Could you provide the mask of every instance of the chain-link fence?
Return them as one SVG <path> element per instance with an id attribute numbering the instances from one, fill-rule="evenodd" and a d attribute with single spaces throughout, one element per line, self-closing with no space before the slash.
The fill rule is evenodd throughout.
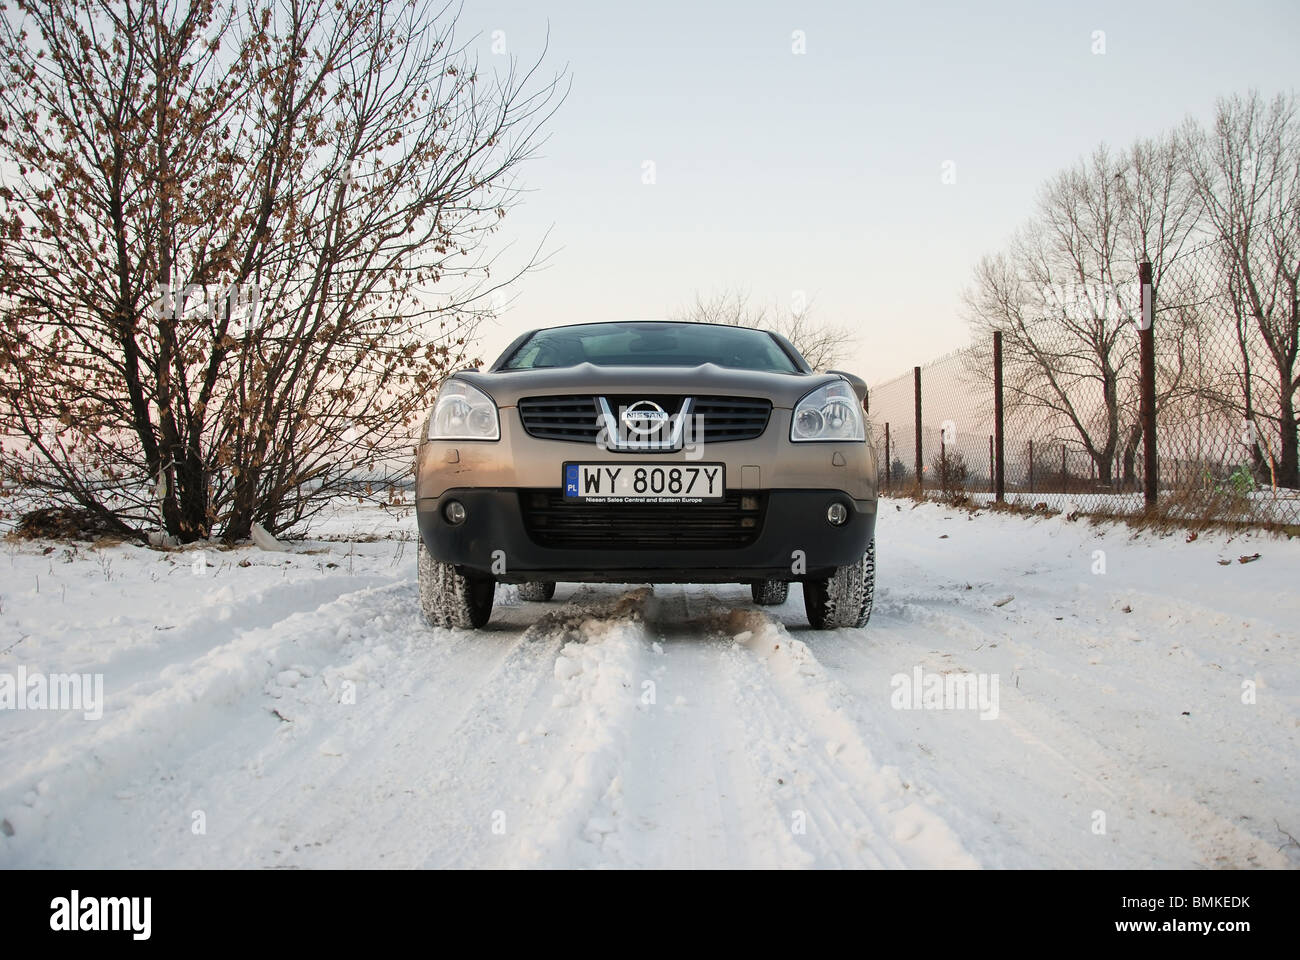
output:
<path id="1" fill-rule="evenodd" d="M 1039 309 L 981 341 L 870 389 L 868 404 L 883 491 L 894 494 L 991 500 L 1100 514 L 1153 514 L 1176 520 L 1300 525 L 1296 403 L 1300 377 L 1296 276 L 1274 249 L 1219 241 L 1202 244 L 1155 267 L 1145 292 L 1139 274 L 1113 282 L 1105 289 L 1038 297 Z M 1150 358 L 1144 373 L 1142 327 L 1149 327 Z M 1154 415 L 1144 416 L 1143 393 L 1149 396 Z"/>

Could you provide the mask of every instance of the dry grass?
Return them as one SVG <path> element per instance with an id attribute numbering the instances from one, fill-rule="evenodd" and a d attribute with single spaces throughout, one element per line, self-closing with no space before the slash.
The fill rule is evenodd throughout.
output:
<path id="1" fill-rule="evenodd" d="M 1207 531 L 1243 532 L 1262 531 L 1291 538 L 1300 536 L 1300 524 L 1282 522 L 1250 517 L 1244 499 L 1224 497 L 1209 491 L 1184 490 L 1164 493 L 1156 508 L 1137 513 L 1103 510 L 1076 510 L 1066 516 L 1068 520 L 1086 519 L 1094 524 L 1109 522 L 1123 524 L 1135 530 L 1163 534 L 1186 533 L 1189 540 Z M 896 495 L 899 499 L 911 499 L 918 505 L 924 501 L 974 513 L 987 512 L 1033 517 L 1055 516 L 1061 512 L 1044 501 L 1030 505 L 1008 502 L 977 503 L 964 494 L 920 498 L 914 494 Z"/>

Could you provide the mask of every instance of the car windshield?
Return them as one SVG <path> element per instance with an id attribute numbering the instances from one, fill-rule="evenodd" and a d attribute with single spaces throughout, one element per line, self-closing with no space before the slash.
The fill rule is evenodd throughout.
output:
<path id="1" fill-rule="evenodd" d="M 765 332 L 751 328 L 701 324 L 657 322 L 576 325 L 537 331 L 516 349 L 501 366 L 505 369 L 535 369 L 573 366 L 586 362 L 601 366 L 693 366 L 709 363 L 732 368 L 791 373 L 799 372 L 797 365 L 773 337 Z"/>

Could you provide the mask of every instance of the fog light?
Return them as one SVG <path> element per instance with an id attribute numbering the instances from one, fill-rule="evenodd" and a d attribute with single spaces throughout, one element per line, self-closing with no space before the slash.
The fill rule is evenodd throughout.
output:
<path id="1" fill-rule="evenodd" d="M 827 514 L 827 519 L 830 524 L 837 526 L 842 525 L 848 520 L 848 511 L 844 504 L 840 503 L 833 503 L 828 507 Z"/>
<path id="2" fill-rule="evenodd" d="M 447 521 L 453 525 L 462 523 L 466 517 L 466 510 L 463 504 L 456 500 L 452 500 L 447 503 L 444 508 L 444 515 Z"/>

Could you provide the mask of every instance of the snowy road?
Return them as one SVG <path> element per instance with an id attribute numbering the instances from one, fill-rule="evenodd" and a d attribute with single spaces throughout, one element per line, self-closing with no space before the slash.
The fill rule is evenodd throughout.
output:
<path id="1" fill-rule="evenodd" d="M 784 607 L 755 608 L 745 587 L 562 586 L 551 604 L 527 603 L 502 587 L 490 627 L 478 634 L 428 630 L 418 618 L 412 544 L 379 538 L 309 542 L 284 555 L 248 549 L 168 552 L 8 542 L 0 556 L 0 672 L 103 674 L 103 718 L 72 711 L 0 709 L 0 866 L 434 866 L 1297 867 L 1300 758 L 1300 541 L 1134 536 L 1127 529 L 882 503 L 877 607 L 865 631 L 810 632 L 796 590 Z M 915 677 L 966 677 L 997 694 L 992 708 L 951 701 L 900 703 L 900 690 Z M 342 516 L 328 532 L 410 532 L 411 520 Z"/>

